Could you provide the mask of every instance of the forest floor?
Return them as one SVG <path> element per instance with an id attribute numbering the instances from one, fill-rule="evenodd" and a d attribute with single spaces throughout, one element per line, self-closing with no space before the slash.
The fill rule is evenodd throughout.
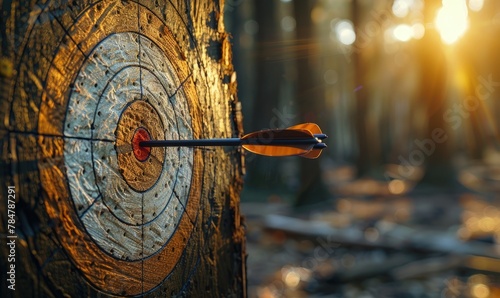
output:
<path id="1" fill-rule="evenodd" d="M 295 208 L 271 193 L 266 201 L 241 203 L 247 229 L 247 269 L 249 297 L 475 297 L 479 298 L 500 297 L 500 200 L 497 195 L 476 193 L 460 187 L 458 191 L 446 191 L 429 188 L 417 188 L 400 195 L 377 194 L 363 195 L 351 195 L 340 191 L 324 202 L 303 208 Z"/>

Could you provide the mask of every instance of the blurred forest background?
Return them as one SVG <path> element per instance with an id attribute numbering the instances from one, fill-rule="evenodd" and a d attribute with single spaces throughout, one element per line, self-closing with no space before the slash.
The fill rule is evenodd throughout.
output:
<path id="1" fill-rule="evenodd" d="M 248 156 L 247 188 L 270 188 L 300 195 L 308 191 L 325 196 L 320 184 L 336 183 L 329 180 L 370 177 L 382 181 L 401 180 L 389 187 L 390 192 L 398 194 L 408 191 L 416 181 L 440 187 L 454 187 L 456 182 L 475 183 L 465 175 L 460 175 L 460 171 L 478 163 L 493 165 L 498 158 L 499 142 L 498 136 L 500 105 L 498 100 L 500 80 L 500 2 L 489 0 L 415 0 L 287 1 L 227 0 L 226 5 L 226 24 L 233 37 L 234 59 L 238 75 L 239 93 L 243 106 L 244 126 L 247 132 L 268 128 L 281 128 L 302 122 L 317 122 L 330 137 L 327 142 L 331 145 L 316 162 L 293 158 L 277 159 Z M 342 177 L 325 175 L 342 168 Z"/>
<path id="2" fill-rule="evenodd" d="M 234 59 L 246 132 L 269 128 L 282 128 L 304 122 L 316 122 L 329 137 L 326 142 L 329 146 L 318 160 L 295 158 L 271 158 L 247 155 L 245 187 L 241 198 L 247 219 L 249 246 L 249 288 L 251 296 L 265 297 L 319 295 L 348 297 L 500 297 L 499 271 L 500 208 L 500 1 L 488 0 L 225 0 L 225 23 L 232 36 Z"/>

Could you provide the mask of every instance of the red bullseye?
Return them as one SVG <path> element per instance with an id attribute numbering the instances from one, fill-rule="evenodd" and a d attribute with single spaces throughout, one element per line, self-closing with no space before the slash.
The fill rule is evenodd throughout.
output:
<path id="1" fill-rule="evenodd" d="M 151 148 L 149 147 L 141 147 L 139 142 L 151 140 L 151 138 L 149 132 L 145 129 L 141 127 L 135 131 L 132 141 L 133 152 L 136 159 L 142 162 L 147 160 L 149 157 L 151 153 Z"/>

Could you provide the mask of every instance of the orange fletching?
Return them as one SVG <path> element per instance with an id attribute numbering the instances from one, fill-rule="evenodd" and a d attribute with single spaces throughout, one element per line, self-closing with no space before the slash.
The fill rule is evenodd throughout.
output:
<path id="1" fill-rule="evenodd" d="M 314 159 L 318 158 L 321 154 L 322 153 L 322 149 L 313 149 L 308 152 L 299 156 L 310 159 Z"/>
<path id="2" fill-rule="evenodd" d="M 312 123 L 308 123 L 304 124 L 298 125 L 285 129 L 277 129 L 263 130 L 247 134 L 240 139 L 248 142 L 242 145 L 243 148 L 253 153 L 268 156 L 301 156 L 307 158 L 316 158 L 321 154 L 321 149 L 313 149 L 315 144 L 313 143 L 300 143 L 300 141 L 306 140 L 316 140 L 313 133 L 321 133 L 321 131 L 317 125 Z M 292 141 L 297 140 L 297 143 L 293 144 L 275 144 L 276 142 L 283 141 Z"/>
<path id="3" fill-rule="evenodd" d="M 288 128 L 286 129 L 302 130 L 306 130 L 312 133 L 313 134 L 322 134 L 322 132 L 320 128 L 317 124 L 313 123 L 302 123 L 304 124 L 299 124 Z"/>
<path id="4" fill-rule="evenodd" d="M 253 153 L 268 156 L 274 156 L 272 157 L 281 156 L 303 156 L 303 154 L 309 152 L 315 145 L 306 145 L 309 147 L 307 148 L 295 146 L 273 145 L 268 145 L 264 146 L 260 145 L 242 145 L 243 148 Z"/>

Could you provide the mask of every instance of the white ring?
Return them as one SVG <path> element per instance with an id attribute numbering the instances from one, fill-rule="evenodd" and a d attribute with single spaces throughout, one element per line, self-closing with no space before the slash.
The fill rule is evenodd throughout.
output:
<path id="1" fill-rule="evenodd" d="M 77 213 L 90 236 L 102 250 L 116 258 L 134 261 L 153 255 L 164 246 L 175 231 L 177 225 L 184 213 L 192 177 L 193 151 L 188 148 L 169 148 L 166 153 L 162 173 L 155 185 L 142 193 L 131 188 L 118 171 L 117 153 L 114 145 L 116 128 L 120 115 L 129 103 L 136 100 L 145 99 L 157 112 L 164 126 L 163 136 L 169 139 L 192 138 L 191 120 L 186 98 L 182 90 L 178 90 L 181 84 L 174 69 L 161 49 L 149 39 L 136 33 L 126 32 L 111 35 L 99 43 L 90 54 L 80 70 L 75 82 L 69 101 L 64 130 L 66 136 L 80 138 L 68 140 L 65 146 L 64 156 L 71 195 Z M 141 52 L 140 65 L 138 63 L 139 47 Z"/>

